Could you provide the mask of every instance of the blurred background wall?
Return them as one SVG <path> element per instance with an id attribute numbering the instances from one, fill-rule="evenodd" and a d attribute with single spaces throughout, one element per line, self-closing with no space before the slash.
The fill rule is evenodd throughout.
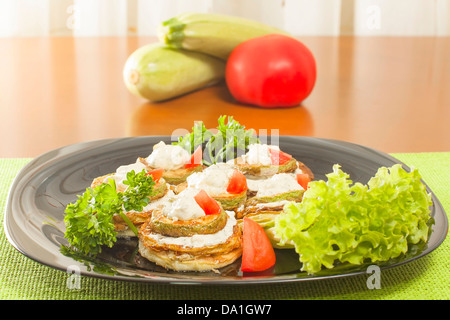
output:
<path id="1" fill-rule="evenodd" d="M 335 36 L 339 35 L 390 36 L 450 36 L 450 0 L 276 0 L 96 0 L 0 0 L 0 37 L 70 36 L 119 36 L 132 35 L 152 36 L 156 35 L 156 26 L 161 22 L 177 14 L 188 11 L 229 14 L 257 20 L 286 30 L 297 36 L 308 35 L 316 35 Z"/>

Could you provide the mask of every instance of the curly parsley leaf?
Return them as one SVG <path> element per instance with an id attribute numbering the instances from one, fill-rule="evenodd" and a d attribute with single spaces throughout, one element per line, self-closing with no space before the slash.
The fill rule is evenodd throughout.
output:
<path id="1" fill-rule="evenodd" d="M 137 229 L 126 216 L 123 210 L 129 211 L 132 210 L 141 211 L 144 206 L 148 204 L 150 195 L 155 184 L 152 177 L 146 174 L 145 170 L 136 174 L 134 171 L 127 173 L 127 180 L 123 182 L 129 186 L 124 192 L 117 192 L 114 178 L 93 188 L 87 188 L 85 192 L 79 196 L 76 202 L 68 204 L 66 208 L 64 220 L 66 227 L 65 237 L 73 248 L 86 255 L 97 256 L 101 251 L 102 246 L 112 247 L 116 241 L 116 237 L 117 233 L 114 227 L 113 218 L 114 214 L 119 214 L 133 231 L 137 234 Z"/>
<path id="2" fill-rule="evenodd" d="M 253 129 L 247 129 L 231 116 L 222 115 L 218 119 L 218 125 L 215 131 L 207 130 L 202 122 L 197 122 L 192 129 L 192 132 L 178 139 L 174 144 L 178 145 L 191 153 L 200 145 L 202 145 L 203 153 L 203 164 L 209 165 L 233 159 L 244 153 L 248 150 L 248 145 L 259 141 Z"/>
<path id="3" fill-rule="evenodd" d="M 124 207 L 126 211 L 132 211 L 130 210 L 140 211 L 150 202 L 149 196 L 155 183 L 152 177 L 147 175 L 147 174 L 144 170 L 136 174 L 135 174 L 134 170 L 127 173 L 127 180 L 123 183 L 129 186 L 122 196 L 124 202 Z"/>
<path id="4" fill-rule="evenodd" d="M 254 130 L 250 129 L 246 129 L 246 127 L 242 125 L 231 116 L 221 116 L 218 120 L 218 131 L 206 144 L 207 153 L 210 157 L 210 164 L 224 162 L 233 159 L 246 152 L 250 144 L 257 143 L 258 139 L 255 134 Z"/>

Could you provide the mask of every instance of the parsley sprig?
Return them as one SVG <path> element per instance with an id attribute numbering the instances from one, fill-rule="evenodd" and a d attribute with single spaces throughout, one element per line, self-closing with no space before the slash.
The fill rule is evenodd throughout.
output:
<path id="1" fill-rule="evenodd" d="M 193 153 L 196 148 L 201 145 L 203 150 L 203 164 L 209 165 L 233 159 L 245 153 L 248 149 L 248 145 L 259 142 L 254 130 L 247 129 L 231 116 L 222 115 L 218 119 L 218 125 L 215 132 L 207 129 L 202 122 L 197 122 L 192 129 L 192 131 L 184 136 L 178 138 L 178 141 L 174 143 L 187 150 L 188 152 Z"/>
<path id="2" fill-rule="evenodd" d="M 137 229 L 122 210 L 130 211 L 131 210 L 140 211 L 150 202 L 149 197 L 155 183 L 151 175 L 146 175 L 145 169 L 137 173 L 133 170 L 127 173 L 127 179 L 123 182 L 129 186 L 124 192 L 118 192 L 116 189 L 115 179 L 110 179 L 106 182 L 95 187 L 87 188 L 85 192 L 79 196 L 76 202 L 70 204 L 66 207 L 64 220 L 66 227 L 65 237 L 72 246 L 85 255 L 97 256 L 101 251 L 102 246 L 112 247 L 116 241 L 116 237 L 117 233 L 114 228 L 113 217 L 114 214 L 119 214 L 133 232 L 137 235 Z"/>

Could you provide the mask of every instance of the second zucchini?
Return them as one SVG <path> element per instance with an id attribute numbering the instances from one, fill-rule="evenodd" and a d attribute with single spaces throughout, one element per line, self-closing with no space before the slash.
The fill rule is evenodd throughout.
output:
<path id="1" fill-rule="evenodd" d="M 129 91 L 136 95 L 155 102 L 170 99 L 196 90 L 218 82 L 224 78 L 225 68 L 225 61 L 202 53 L 170 48 L 160 43 L 152 43 L 139 48 L 131 54 L 125 64 L 123 72 L 124 81 Z"/>
<path id="2" fill-rule="evenodd" d="M 278 34 L 291 35 L 286 32 L 277 28 L 251 20 L 233 16 L 205 13 L 184 13 L 163 22 L 159 27 L 158 34 L 160 41 L 172 47 L 201 52 L 226 60 L 233 49 L 242 42 L 252 38 L 274 33 Z"/>

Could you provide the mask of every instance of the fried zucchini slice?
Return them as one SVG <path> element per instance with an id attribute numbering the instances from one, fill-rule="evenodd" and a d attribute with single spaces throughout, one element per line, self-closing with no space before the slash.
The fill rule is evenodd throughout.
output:
<path id="1" fill-rule="evenodd" d="M 285 173 L 294 172 L 297 168 L 297 159 L 292 158 L 288 161 L 282 165 L 272 165 L 250 164 L 246 163 L 240 158 L 236 158 L 234 162 L 235 167 L 243 173 L 243 174 L 252 176 L 261 177 L 268 177 L 278 173 Z"/>
<path id="2" fill-rule="evenodd" d="M 247 199 L 247 190 L 244 191 L 238 194 L 224 193 L 214 196 L 210 196 L 221 204 L 224 210 L 235 210 L 241 206 L 245 204 L 245 202 Z M 174 192 L 177 194 L 181 192 L 187 188 L 188 184 L 185 182 L 176 186 Z"/>
<path id="3" fill-rule="evenodd" d="M 248 200 L 246 204 L 246 206 L 251 206 L 253 205 L 273 203 L 279 202 L 284 200 L 289 201 L 301 201 L 305 190 L 295 190 L 287 192 L 286 192 L 271 196 L 259 197 L 254 197 Z"/>
<path id="4" fill-rule="evenodd" d="M 314 174 L 310 168 L 303 163 L 299 161 L 297 161 L 297 168 L 303 173 L 304 173 L 308 175 L 311 181 L 314 180 Z"/>
<path id="5" fill-rule="evenodd" d="M 163 210 L 155 210 L 149 222 L 149 227 L 152 232 L 161 234 L 165 236 L 176 237 L 182 237 L 191 236 L 197 234 L 212 234 L 217 232 L 223 228 L 226 224 L 228 215 L 224 210 L 217 214 L 206 215 L 199 218 L 187 220 L 174 220 L 167 217 L 163 212 Z"/>
<path id="6" fill-rule="evenodd" d="M 225 193 L 218 196 L 213 196 L 213 198 L 221 204 L 224 210 L 235 210 L 245 204 L 245 203 L 247 199 L 247 190 L 246 190 L 238 194 L 235 194 Z"/>
<path id="7" fill-rule="evenodd" d="M 268 212 L 281 212 L 285 204 L 290 201 L 300 202 L 302 199 L 305 190 L 294 190 L 292 191 L 279 194 L 269 197 L 254 197 L 247 200 L 245 205 L 242 210 L 238 210 L 236 213 L 238 219 L 240 219 L 247 215 Z"/>
<path id="8" fill-rule="evenodd" d="M 196 172 L 200 172 L 204 169 L 204 165 L 198 165 L 198 166 L 187 168 L 181 168 L 173 170 L 164 170 L 162 177 L 165 181 L 171 185 L 178 185 L 186 181 L 187 177 Z M 150 171 L 158 168 L 154 168 L 148 165 L 145 158 L 139 158 L 139 162 L 140 161 L 147 165 L 148 170 Z"/>

